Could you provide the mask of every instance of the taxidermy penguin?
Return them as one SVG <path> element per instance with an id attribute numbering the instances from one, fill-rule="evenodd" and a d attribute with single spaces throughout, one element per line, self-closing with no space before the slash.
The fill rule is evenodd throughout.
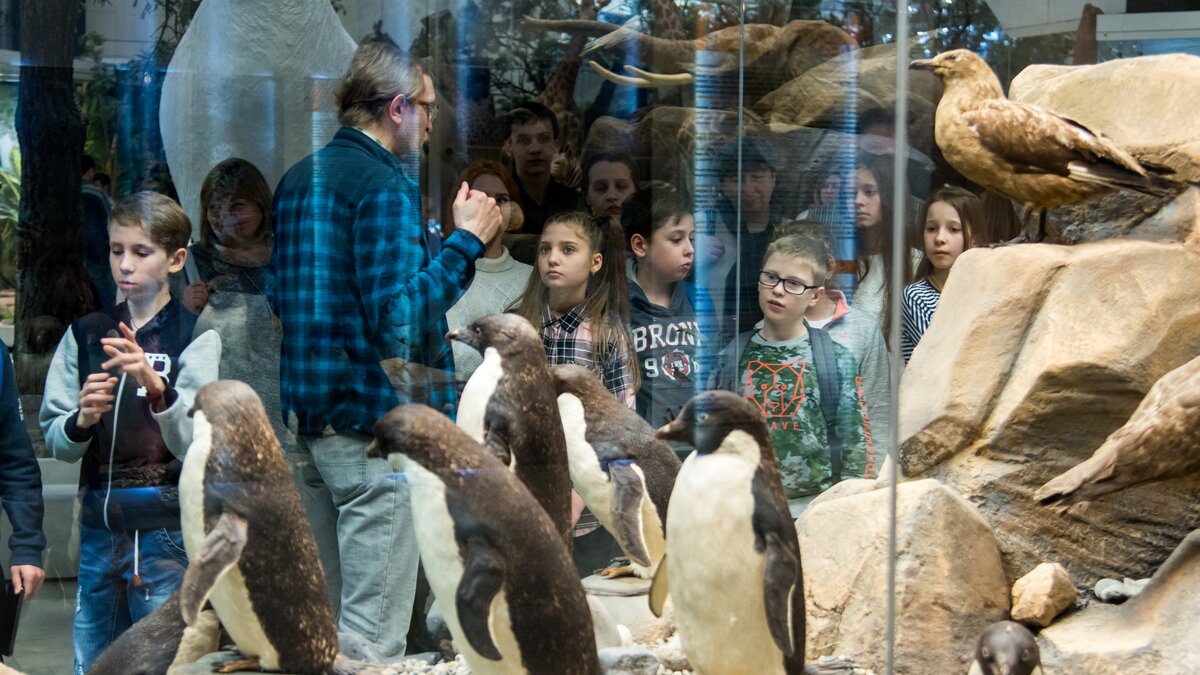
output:
<path id="1" fill-rule="evenodd" d="M 572 547 L 571 486 L 563 432 L 544 348 L 537 332 L 527 320 L 515 314 L 497 314 L 484 317 L 448 334 L 446 338 L 468 344 L 485 357 L 464 388 L 457 414 L 457 425 L 490 450 L 522 480 L 550 517 L 569 551 Z"/>
<path id="2" fill-rule="evenodd" d="M 667 563 L 659 567 L 651 592 L 652 607 L 662 600 L 667 580 L 682 646 L 696 672 L 800 675 L 804 670 L 805 640 L 804 592 L 798 540 L 782 485 L 777 459 L 759 410 L 748 400 L 729 391 L 708 391 L 689 400 L 676 419 L 659 430 L 658 437 L 688 442 L 697 449 L 684 462 L 677 477 L 667 520 Z"/>
<path id="3" fill-rule="evenodd" d="M 370 456 L 387 456 L 397 470 L 403 471 L 410 486 L 417 540 L 431 588 L 440 601 L 456 645 L 474 673 L 532 673 L 536 675 L 596 675 L 600 673 L 590 612 L 580 580 L 554 525 L 523 482 L 489 452 L 441 414 L 422 404 L 408 404 L 395 408 L 377 422 Z"/>
<path id="4" fill-rule="evenodd" d="M 599 521 L 614 536 L 631 563 L 627 566 L 603 569 L 600 573 L 606 576 L 633 575 L 650 580 L 665 551 L 665 523 L 668 502 L 681 463 L 670 445 L 654 436 L 654 429 L 633 410 L 623 404 L 607 389 L 593 371 L 578 365 L 557 365 L 550 368 L 558 390 L 558 405 L 565 435 L 571 479 L 576 490 Z"/>

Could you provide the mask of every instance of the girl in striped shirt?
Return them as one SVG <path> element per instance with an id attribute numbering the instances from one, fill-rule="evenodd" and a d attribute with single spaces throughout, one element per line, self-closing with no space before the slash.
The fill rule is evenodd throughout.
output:
<path id="1" fill-rule="evenodd" d="M 904 288 L 902 305 L 901 347 L 906 364 L 930 322 L 953 265 L 962 252 L 975 244 L 971 229 L 982 221 L 982 204 L 977 196 L 961 187 L 945 186 L 934 191 L 927 203 L 923 229 L 924 255 L 918 269 L 918 281 Z"/>

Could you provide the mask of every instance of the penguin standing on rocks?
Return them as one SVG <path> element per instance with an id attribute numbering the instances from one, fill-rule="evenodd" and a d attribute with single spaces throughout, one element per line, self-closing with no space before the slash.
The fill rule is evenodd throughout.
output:
<path id="1" fill-rule="evenodd" d="M 985 628 L 981 635 L 977 648 L 976 657 L 969 670 L 967 675 L 1038 675 L 1042 672 L 1040 661 L 1040 652 L 1035 638 L 1027 628 L 1019 623 L 1011 621 L 998 621 Z"/>
<path id="2" fill-rule="evenodd" d="M 654 437 L 654 429 L 633 410 L 621 403 L 591 370 L 577 365 L 557 365 L 550 368 L 558 394 L 558 407 L 564 431 L 572 484 L 601 524 L 615 537 L 631 565 L 603 569 L 600 574 L 612 577 L 632 574 L 644 579 L 651 579 L 666 549 L 664 534 L 668 502 L 681 464 L 670 445 Z"/>
<path id="3" fill-rule="evenodd" d="M 650 598 L 661 598 L 667 580 L 683 649 L 697 673 L 752 673 L 798 675 L 804 672 L 805 638 L 804 592 L 798 540 L 782 485 L 776 456 L 758 409 L 749 400 L 728 391 L 708 391 L 689 400 L 676 419 L 659 430 L 658 437 L 688 442 L 697 449 L 684 462 L 677 476 L 667 520 L 667 557 L 655 576 Z"/>
<path id="4" fill-rule="evenodd" d="M 549 516 L 570 552 L 572 546 L 571 485 L 563 430 L 544 348 L 537 332 L 527 320 L 515 314 L 495 314 L 478 319 L 466 327 L 451 331 L 446 337 L 473 347 L 483 355 L 483 361 L 465 385 L 457 413 L 457 425 L 476 441 L 485 445 L 522 480 Z"/>
<path id="5" fill-rule="evenodd" d="M 207 599 L 245 659 L 223 664 L 223 672 L 262 669 L 300 674 L 327 674 L 356 672 L 338 653 L 338 635 L 314 541 L 303 506 L 263 406 L 256 393 L 243 382 L 227 380 L 207 384 L 197 394 L 192 412 L 194 419 L 193 441 L 186 455 L 179 483 L 181 525 L 189 562 L 179 594 L 179 605 L 184 619 L 191 627 Z"/>
<path id="6" fill-rule="evenodd" d="M 441 414 L 421 404 L 407 404 L 393 409 L 377 422 L 369 456 L 387 456 L 397 470 L 403 471 L 409 484 L 417 540 L 431 588 L 438 598 L 456 645 L 475 674 L 600 675 L 591 617 L 585 594 L 556 527 L 526 487 L 499 460 Z"/>

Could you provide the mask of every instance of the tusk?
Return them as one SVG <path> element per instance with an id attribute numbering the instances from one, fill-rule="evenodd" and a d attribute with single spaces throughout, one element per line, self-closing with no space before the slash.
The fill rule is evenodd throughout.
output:
<path id="1" fill-rule="evenodd" d="M 688 73 L 668 75 L 652 73 L 629 66 L 625 67 L 626 71 L 634 74 L 634 76 L 623 76 L 612 72 L 596 61 L 587 61 L 589 67 L 606 80 L 619 84 L 623 84 L 641 88 L 655 88 L 684 85 L 692 83 L 692 76 Z"/>
<path id="2" fill-rule="evenodd" d="M 657 86 L 680 86 L 693 83 L 695 77 L 690 73 L 683 73 L 669 74 L 653 73 L 627 64 L 624 68 L 628 73 L 639 77 Z"/>

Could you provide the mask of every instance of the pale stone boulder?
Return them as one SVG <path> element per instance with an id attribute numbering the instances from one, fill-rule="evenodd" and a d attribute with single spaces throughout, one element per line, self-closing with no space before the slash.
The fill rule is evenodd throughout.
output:
<path id="1" fill-rule="evenodd" d="M 937 481 L 923 480 L 899 485 L 897 495 L 896 624 L 895 673 L 964 673 L 974 654 L 975 644 L 984 626 L 1008 617 L 1009 589 L 1001 564 L 1000 552 L 990 528 L 971 504 Z M 803 566 L 807 623 L 807 660 L 834 654 L 851 657 L 858 666 L 883 672 L 886 655 L 888 540 L 888 490 L 878 490 L 812 503 L 797 522 Z"/>
<path id="2" fill-rule="evenodd" d="M 204 177 L 216 163 L 231 157 L 240 157 L 257 165 L 272 189 L 290 166 L 328 142 L 338 127 L 333 93 L 345 74 L 356 46 L 327 0 L 207 0 L 201 4 L 173 56 L 163 83 L 160 122 L 166 156 L 183 209 L 193 221 L 194 233 L 199 223 L 199 194 Z"/>
<path id="3" fill-rule="evenodd" d="M 1103 133 L 1142 161 L 1164 166 L 1175 171 L 1180 179 L 1194 182 L 1200 179 L 1200 57 L 1186 54 L 1165 54 L 1111 60 L 1100 64 L 1083 66 L 1031 65 L 1016 76 L 1010 86 L 1010 99 L 1040 105 Z"/>
<path id="4" fill-rule="evenodd" d="M 1014 583 L 1012 591 L 1012 620 L 1042 627 L 1049 625 L 1053 619 L 1073 604 L 1077 595 L 1077 590 L 1063 566 L 1057 563 L 1042 563 Z"/>
<path id="5" fill-rule="evenodd" d="M 967 251 L 957 260 L 930 326 L 912 356 L 900 386 L 899 463 L 906 477 L 938 477 L 974 503 L 995 530 L 1010 580 L 1045 560 L 1064 561 L 1077 588 L 1090 588 L 1100 578 L 1146 577 L 1166 558 L 1175 542 L 1200 525 L 1200 476 L 1193 475 L 1136 486 L 1099 498 L 1074 518 L 1037 503 L 1032 496 L 1041 485 L 1092 455 L 1108 434 L 1123 424 L 1158 378 L 1200 354 L 1200 251 L 1196 246 L 1123 240 L 1073 246 L 1028 245 Z"/>
<path id="6" fill-rule="evenodd" d="M 1183 540 L 1139 595 L 1118 606 L 1097 603 L 1061 619 L 1042 631 L 1038 638 L 1044 670 L 1048 673 L 1087 673 L 1091 675 L 1129 675 L 1200 672 L 1200 646 L 1197 629 L 1200 620 L 1200 531 L 1192 533 Z"/>

